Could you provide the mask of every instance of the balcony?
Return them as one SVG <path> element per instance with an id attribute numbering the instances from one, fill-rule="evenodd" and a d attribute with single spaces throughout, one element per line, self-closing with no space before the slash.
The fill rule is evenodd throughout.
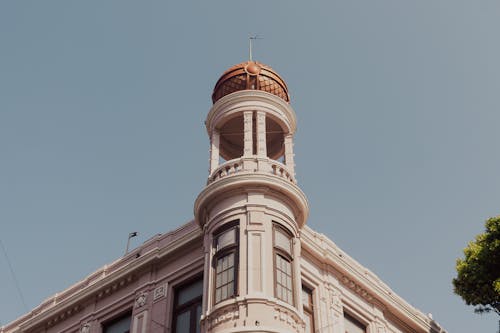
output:
<path id="1" fill-rule="evenodd" d="M 207 185 L 208 185 L 218 180 L 240 174 L 249 174 L 253 173 L 270 174 L 284 179 L 296 185 L 296 180 L 293 174 L 288 169 L 286 165 L 275 160 L 271 159 L 254 156 L 242 157 L 230 160 L 217 167 L 208 177 Z"/>

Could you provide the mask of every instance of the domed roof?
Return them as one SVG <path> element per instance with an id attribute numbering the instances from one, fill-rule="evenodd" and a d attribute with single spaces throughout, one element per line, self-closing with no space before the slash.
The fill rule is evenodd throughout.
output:
<path id="1" fill-rule="evenodd" d="M 289 102 L 289 98 L 288 89 L 285 82 L 271 67 L 255 61 L 248 61 L 233 66 L 224 72 L 217 82 L 212 95 L 212 101 L 215 102 L 224 96 L 237 91 L 246 90 L 261 90 L 275 95 L 281 98 L 287 102 Z"/>

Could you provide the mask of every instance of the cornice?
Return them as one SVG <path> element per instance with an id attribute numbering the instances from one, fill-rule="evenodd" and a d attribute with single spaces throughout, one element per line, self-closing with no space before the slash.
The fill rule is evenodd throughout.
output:
<path id="1" fill-rule="evenodd" d="M 208 114 L 205 122 L 208 134 L 210 134 L 222 118 L 229 116 L 235 113 L 247 110 L 264 111 L 269 113 L 281 121 L 285 123 L 289 133 L 294 133 L 296 129 L 296 117 L 295 113 L 290 105 L 280 98 L 267 92 L 256 90 L 242 90 L 227 95 L 218 100 L 212 107 Z"/>
<path id="2" fill-rule="evenodd" d="M 372 272 L 364 267 L 343 251 L 332 241 L 324 235 L 316 232 L 307 226 L 304 226 L 301 231 L 301 242 L 302 248 L 321 261 L 332 267 L 335 271 L 339 273 L 339 281 L 344 285 L 371 303 L 379 303 L 396 318 L 406 318 L 410 320 L 414 329 L 418 332 L 424 333 L 435 332 L 445 332 L 438 325 L 419 310 L 410 305 L 393 291 Z"/>
<path id="3" fill-rule="evenodd" d="M 171 257 L 171 254 L 192 243 L 202 237 L 202 230 L 192 221 L 171 232 L 155 236 L 136 249 L 132 250 L 129 254 L 100 269 L 63 291 L 49 298 L 29 313 L 1 328 L 0 333 L 28 332 L 33 329 L 40 326 L 48 327 L 53 325 L 62 319 L 66 319 L 81 310 L 84 303 L 91 299 L 106 297 L 134 281 L 139 271 L 158 261 Z"/>
<path id="4" fill-rule="evenodd" d="M 292 203 L 291 208 L 294 212 L 296 221 L 301 228 L 303 226 L 308 217 L 309 211 L 309 205 L 306 196 L 299 187 L 295 184 L 278 176 L 263 172 L 240 172 L 226 178 L 222 178 L 208 185 L 198 196 L 195 202 L 194 207 L 195 220 L 200 226 L 204 225 L 205 213 L 205 209 L 208 205 L 213 204 L 213 200 L 217 201 L 221 199 L 222 194 L 228 195 L 228 191 L 239 191 L 244 192 L 260 190 L 263 191 L 272 190 L 276 193 L 280 193 Z"/>

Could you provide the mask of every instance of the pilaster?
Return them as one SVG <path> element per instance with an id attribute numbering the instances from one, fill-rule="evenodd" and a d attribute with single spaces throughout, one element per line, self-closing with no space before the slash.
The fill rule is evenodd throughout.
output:
<path id="1" fill-rule="evenodd" d="M 243 112 L 244 122 L 244 149 L 243 156 L 248 157 L 252 155 L 253 155 L 253 128 L 252 124 L 253 120 L 253 111 L 245 111 Z"/>

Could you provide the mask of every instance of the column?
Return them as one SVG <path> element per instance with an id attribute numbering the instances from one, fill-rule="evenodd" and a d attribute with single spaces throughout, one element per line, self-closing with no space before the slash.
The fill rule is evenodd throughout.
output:
<path id="1" fill-rule="evenodd" d="M 257 129 L 256 127 L 257 134 L 257 155 L 260 157 L 267 157 L 266 140 L 266 117 L 265 112 L 261 111 L 257 111 Z"/>
<path id="2" fill-rule="evenodd" d="M 285 154 L 284 159 L 285 157 L 285 164 L 292 175 L 295 176 L 294 165 L 293 141 L 293 135 L 291 134 L 286 134 L 284 138 Z"/>
<path id="3" fill-rule="evenodd" d="M 211 139 L 210 156 L 210 175 L 218 167 L 219 161 L 219 150 L 220 138 L 220 134 L 218 130 L 214 129 L 212 133 Z"/>
<path id="4" fill-rule="evenodd" d="M 243 113 L 244 119 L 244 151 L 243 155 L 244 157 L 248 157 L 253 155 L 253 146 L 252 135 L 253 137 L 252 128 L 252 123 L 253 111 L 246 111 Z"/>

